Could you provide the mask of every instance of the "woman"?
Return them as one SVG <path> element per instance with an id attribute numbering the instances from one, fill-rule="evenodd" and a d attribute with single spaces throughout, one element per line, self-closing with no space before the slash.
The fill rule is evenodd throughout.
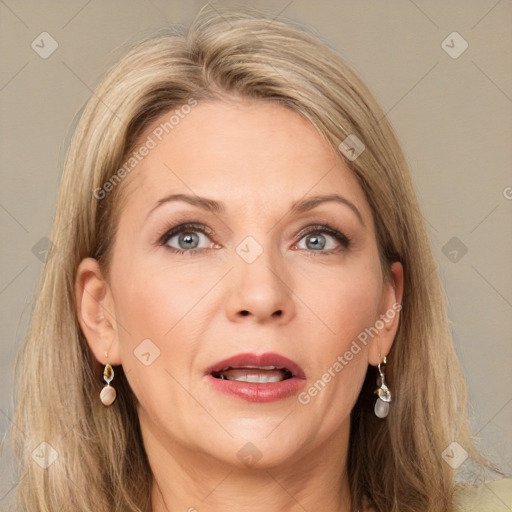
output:
<path id="1" fill-rule="evenodd" d="M 66 161 L 51 238 L 56 250 L 44 267 L 32 323 L 19 357 L 15 424 L 23 426 L 24 435 L 12 430 L 20 467 L 18 494 L 23 510 L 124 511 L 297 510 L 415 512 L 456 510 L 453 470 L 443 456 L 448 448 L 482 463 L 472 444 L 466 421 L 466 391 L 448 329 L 441 284 L 402 152 L 388 120 L 361 79 L 340 57 L 316 39 L 286 24 L 250 15 L 204 9 L 185 36 L 175 32 L 142 42 L 112 67 L 91 98 L 77 127 Z"/>

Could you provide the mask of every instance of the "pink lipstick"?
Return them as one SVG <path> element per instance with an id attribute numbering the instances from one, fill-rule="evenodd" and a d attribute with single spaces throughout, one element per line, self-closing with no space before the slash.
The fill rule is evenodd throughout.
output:
<path id="1" fill-rule="evenodd" d="M 254 354 L 250 353 L 243 353 L 218 362 L 206 369 L 205 373 L 207 381 L 218 391 L 251 402 L 270 402 L 296 395 L 306 382 L 306 378 L 304 372 L 300 366 L 290 359 L 275 353 Z"/>

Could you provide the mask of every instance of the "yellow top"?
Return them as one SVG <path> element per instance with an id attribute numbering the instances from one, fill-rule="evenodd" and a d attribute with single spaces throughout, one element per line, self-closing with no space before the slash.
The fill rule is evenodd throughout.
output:
<path id="1" fill-rule="evenodd" d="M 506 478 L 475 487 L 468 486 L 459 492 L 457 502 L 457 512 L 512 512 L 512 478 Z"/>

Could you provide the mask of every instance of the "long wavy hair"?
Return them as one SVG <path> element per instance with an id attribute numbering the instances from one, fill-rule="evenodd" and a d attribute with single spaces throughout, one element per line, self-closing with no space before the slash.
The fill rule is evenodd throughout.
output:
<path id="1" fill-rule="evenodd" d="M 110 409 L 101 405 L 102 367 L 94 357 L 78 324 L 74 288 L 77 267 L 83 258 L 95 257 L 107 274 L 122 201 L 123 180 L 99 200 L 97 191 L 116 176 L 147 127 L 160 116 L 193 100 L 201 102 L 235 96 L 278 103 L 305 117 L 340 155 L 358 179 L 372 210 L 383 269 L 400 260 L 405 272 L 403 303 L 399 329 L 388 357 L 387 378 L 394 397 L 388 418 L 381 420 L 373 412 L 376 370 L 369 365 L 364 385 L 351 414 L 351 431 L 347 467 L 354 509 L 372 505 L 379 512 L 402 512 L 453 511 L 454 485 L 453 471 L 441 456 L 444 450 L 455 440 L 476 460 L 480 459 L 473 447 L 466 417 L 466 387 L 451 339 L 441 282 L 402 150 L 388 119 L 365 83 L 341 56 L 315 37 L 289 22 L 285 23 L 249 12 L 203 8 L 187 31 L 176 26 L 135 44 L 106 74 L 85 107 L 67 153 L 51 235 L 54 249 L 48 256 L 41 275 L 29 329 L 16 359 L 15 414 L 10 436 L 20 472 L 16 496 L 24 512 L 76 512 L 151 511 L 152 474 L 143 446 L 134 397 L 120 366 L 116 370 L 117 401 Z M 364 143 L 366 149 L 354 161 L 337 148 L 351 134 Z M 45 464 L 37 464 L 36 457 L 43 457 Z"/>

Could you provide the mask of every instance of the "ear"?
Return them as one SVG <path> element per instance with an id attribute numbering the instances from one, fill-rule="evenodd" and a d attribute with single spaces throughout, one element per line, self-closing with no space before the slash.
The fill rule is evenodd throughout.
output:
<path id="1" fill-rule="evenodd" d="M 107 363 L 114 365 L 121 365 L 118 334 L 114 310 L 114 302 L 111 290 L 101 271 L 98 261 L 92 258 L 85 258 L 80 264 L 77 271 L 75 282 L 75 292 L 78 320 L 90 348 L 97 360 L 103 365 Z"/>
<path id="2" fill-rule="evenodd" d="M 369 365 L 377 366 L 390 351 L 398 329 L 403 291 L 404 281 L 402 263 L 396 262 L 391 265 L 389 278 L 385 282 L 382 293 L 379 317 L 376 321 L 375 325 L 378 330 L 378 334 L 374 337 L 369 349 Z"/>

